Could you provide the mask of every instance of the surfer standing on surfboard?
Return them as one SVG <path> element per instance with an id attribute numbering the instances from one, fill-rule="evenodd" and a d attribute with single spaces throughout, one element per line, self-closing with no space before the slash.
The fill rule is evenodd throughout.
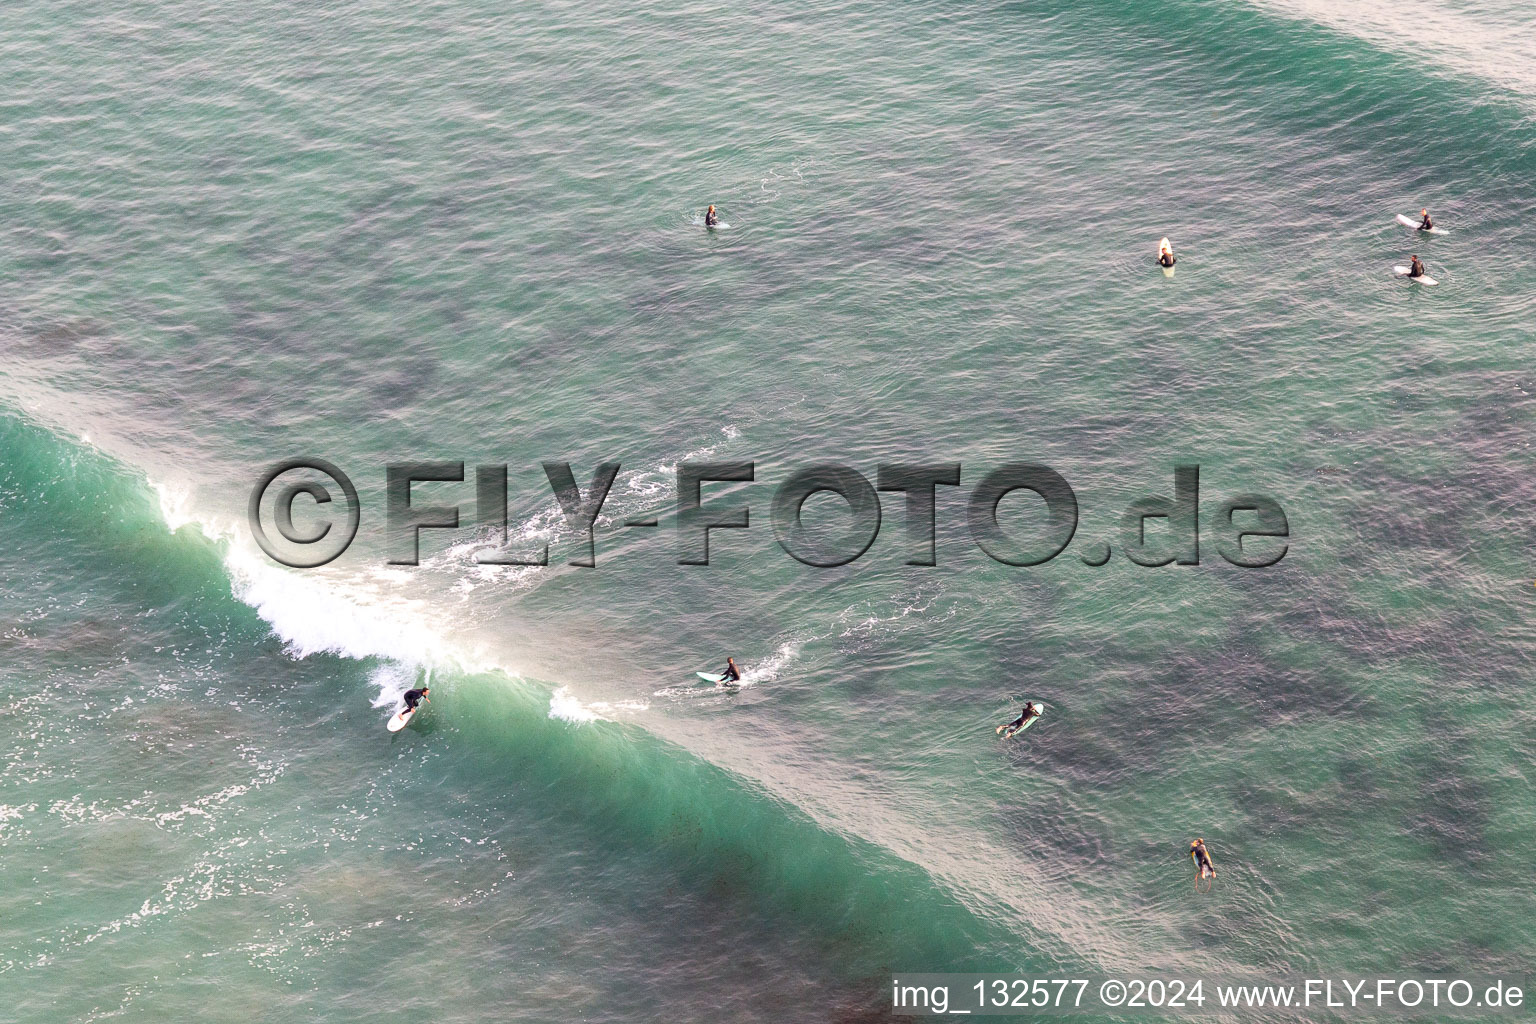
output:
<path id="1" fill-rule="evenodd" d="M 425 686 L 419 689 L 408 689 L 403 696 L 405 706 L 404 713 L 413 713 L 422 701 L 431 702 L 428 696 L 429 688 Z"/>

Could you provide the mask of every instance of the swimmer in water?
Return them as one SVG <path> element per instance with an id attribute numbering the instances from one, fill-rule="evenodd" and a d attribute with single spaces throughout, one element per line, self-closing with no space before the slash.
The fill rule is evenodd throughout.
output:
<path id="1" fill-rule="evenodd" d="M 714 204 L 710 205 L 705 215 L 704 223 L 707 228 L 713 228 L 717 226 L 718 218 Z"/>

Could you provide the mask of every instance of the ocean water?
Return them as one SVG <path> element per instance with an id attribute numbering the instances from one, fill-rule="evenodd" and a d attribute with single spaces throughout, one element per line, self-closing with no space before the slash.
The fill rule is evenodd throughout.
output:
<path id="1" fill-rule="evenodd" d="M 0 1018 L 58 1020 L 851 1021 L 886 1019 L 891 971 L 1527 974 L 1536 937 L 1532 586 L 1536 155 L 1536 14 L 1512 0 L 1316 4 L 1307 2 L 639 5 L 605 3 L 103 3 L 0 7 L 0 745 Z M 768 510 L 777 483 L 812 462 L 961 461 L 964 487 L 939 489 L 936 567 L 910 567 L 898 495 L 871 550 L 840 569 L 800 566 L 775 543 Z M 418 485 L 418 499 L 460 503 L 465 529 L 424 535 L 421 566 L 386 564 L 383 467 L 406 459 L 508 464 L 514 544 L 550 544 L 548 569 L 477 565 L 472 483 Z M 266 466 L 300 454 L 326 457 L 356 480 L 364 511 L 358 542 L 324 569 L 285 570 L 257 551 L 245 522 L 247 495 Z M 1072 482 L 1082 522 L 1063 556 L 1029 569 L 990 561 L 966 535 L 965 498 L 984 472 L 1010 461 L 1045 462 Z M 1119 514 L 1142 494 L 1170 494 L 1177 463 L 1201 466 L 1202 564 L 1141 568 L 1119 552 Z M 710 567 L 678 565 L 674 467 L 684 461 L 755 460 L 754 483 L 710 485 L 710 499 L 750 503 L 751 529 L 714 533 Z M 1264 571 L 1227 566 L 1210 533 L 1221 500 L 1251 491 L 1279 500 L 1291 525 L 1287 557 Z M 539 466 L 622 463 L 586 570 Z M 404 688 L 430 679 L 432 704 L 396 738 L 382 728 Z M 1026 695 L 1046 703 L 1047 717 L 1006 746 L 992 733 Z M 1221 873 L 1211 894 L 1195 893 L 1185 847 L 1204 835 Z M 736 695 L 694 685 L 730 653 L 748 672 Z M 1427 205 L 1449 235 L 1422 239 L 1392 221 Z M 1427 289 L 1391 275 L 1415 251 L 1441 284 Z M 1151 262 L 1163 234 L 1181 256 L 1172 280 Z M 807 517 L 837 527 L 838 501 L 817 497 Z M 1118 549 L 1103 568 L 1083 562 L 1101 540 Z M 701 229 L 710 202 L 730 229 Z"/>

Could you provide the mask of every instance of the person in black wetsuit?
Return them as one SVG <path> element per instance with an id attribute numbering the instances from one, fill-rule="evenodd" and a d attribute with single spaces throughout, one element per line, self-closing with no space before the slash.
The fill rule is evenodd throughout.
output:
<path id="1" fill-rule="evenodd" d="M 1426 275 L 1426 270 L 1424 265 L 1417 255 L 1412 255 L 1410 269 L 1408 277 L 1412 278 L 1421 277 Z"/>
<path id="2" fill-rule="evenodd" d="M 1214 878 L 1215 870 L 1204 842 L 1203 838 L 1198 838 L 1190 844 L 1190 856 L 1197 867 L 1197 879 Z"/>
<path id="3" fill-rule="evenodd" d="M 713 228 L 717 226 L 718 218 L 714 204 L 710 205 L 706 213 L 704 223 L 707 228 Z"/>
<path id="4" fill-rule="evenodd" d="M 1159 264 L 1163 267 L 1172 267 L 1176 262 L 1176 258 L 1170 249 L 1165 249 L 1160 252 L 1158 260 Z"/>
<path id="5" fill-rule="evenodd" d="M 741 678 L 741 674 L 732 657 L 728 657 L 728 663 L 720 681 L 721 685 L 729 684 L 739 682 Z"/>
<path id="6" fill-rule="evenodd" d="M 1426 209 L 1421 209 L 1422 222 L 1419 226 L 1419 230 L 1428 231 L 1432 229 L 1434 225 Z"/>
<path id="7" fill-rule="evenodd" d="M 996 732 L 1001 733 L 1006 740 L 1023 728 L 1032 718 L 1041 716 L 1042 712 L 1033 701 L 1027 701 L 1023 707 L 1018 718 L 1004 725 L 997 728 Z"/>
<path id="8" fill-rule="evenodd" d="M 422 701 L 430 702 L 428 695 L 430 688 L 425 686 L 419 689 L 411 689 L 406 691 L 403 697 L 405 705 L 405 713 L 414 712 Z"/>

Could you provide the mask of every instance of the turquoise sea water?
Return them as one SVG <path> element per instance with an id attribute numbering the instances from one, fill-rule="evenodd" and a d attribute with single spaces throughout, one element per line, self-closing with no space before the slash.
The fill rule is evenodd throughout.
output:
<path id="1" fill-rule="evenodd" d="M 886 1020 L 890 971 L 1527 974 L 1533 946 L 1531 545 L 1536 85 L 1527 56 L 1536 18 L 1520 3 L 1256 4 L 1218 2 L 691 6 L 358 2 L 341 5 L 108 3 L 0 8 L 0 680 L 0 999 L 15 1020 Z M 820 462 L 961 461 L 964 488 L 939 490 L 938 567 L 910 567 L 897 495 L 876 545 L 851 566 L 811 570 L 780 551 L 768 522 L 773 488 L 798 466 Z M 1199 463 L 1205 524 L 1225 496 L 1260 490 L 1285 506 L 1291 550 L 1273 569 L 1238 571 L 1205 544 L 1199 568 L 1082 563 L 1138 496 L 1169 492 L 1179 462 Z M 385 565 L 382 467 L 405 458 L 507 463 L 518 543 L 551 543 L 551 569 L 478 567 L 472 483 L 417 488 L 465 509 L 464 531 L 426 536 L 421 567 Z M 346 469 L 363 493 L 364 527 L 349 554 L 322 570 L 284 571 L 256 551 L 242 517 L 250 488 L 267 465 L 317 454 Z M 965 496 L 986 470 L 1016 459 L 1048 463 L 1072 482 L 1083 512 L 1074 546 L 1050 565 L 1016 569 L 987 560 L 965 533 Z M 677 565 L 673 470 L 683 460 L 756 460 L 758 481 L 708 492 L 752 505 L 752 528 L 714 534 L 710 568 Z M 539 463 L 623 463 L 598 534 L 598 569 L 580 570 Z M 430 677 L 433 703 L 396 739 L 382 728 L 403 689 Z M 1009 746 L 993 735 L 1024 694 L 1047 703 L 1048 716 Z M 1211 895 L 1196 895 L 1184 847 L 1204 835 L 1222 872 Z M 748 670 L 738 695 L 694 688 L 729 652 Z M 1426 205 L 1451 234 L 1425 240 L 1392 221 Z M 1391 275 L 1415 251 L 1441 284 L 1423 289 Z M 1181 255 L 1172 280 L 1152 264 L 1163 234 Z M 698 226 L 713 202 L 729 230 Z"/>

